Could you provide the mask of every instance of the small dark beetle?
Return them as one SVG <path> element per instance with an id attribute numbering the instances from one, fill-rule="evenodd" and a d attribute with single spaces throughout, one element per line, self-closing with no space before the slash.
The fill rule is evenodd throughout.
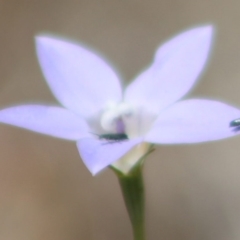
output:
<path id="1" fill-rule="evenodd" d="M 230 127 L 239 127 L 240 125 L 240 118 L 239 118 L 237 119 L 236 119 L 230 122 Z"/>
<path id="2" fill-rule="evenodd" d="M 237 119 L 233 120 L 232 120 L 229 125 L 233 130 L 233 131 L 237 133 L 238 132 L 240 131 L 240 118 Z"/>
<path id="3" fill-rule="evenodd" d="M 108 134 L 103 134 L 99 135 L 99 139 L 105 139 L 111 141 L 120 141 L 127 140 L 128 138 L 127 134 L 123 133 L 114 133 L 110 134 L 110 133 Z"/>

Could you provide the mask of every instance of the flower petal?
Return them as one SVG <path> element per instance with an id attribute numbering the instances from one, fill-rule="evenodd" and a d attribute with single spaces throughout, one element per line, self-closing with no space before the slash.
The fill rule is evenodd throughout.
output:
<path id="1" fill-rule="evenodd" d="M 7 108 L 0 111 L 0 122 L 28 129 L 37 132 L 49 135 L 60 138 L 71 140 L 78 140 L 89 135 L 89 129 L 87 124 L 82 118 L 63 108 L 49 106 L 31 105 L 22 105 L 24 106 L 19 106 Z"/>
<path id="2" fill-rule="evenodd" d="M 136 80 L 130 84 L 126 91 L 125 100 L 135 105 L 139 105 L 156 112 L 158 112 L 165 107 L 178 100 L 188 92 L 195 82 L 202 70 L 206 62 L 211 44 L 213 28 L 209 25 L 204 27 L 194 28 L 175 37 L 160 47 L 156 54 L 154 62 L 148 69 L 138 76 Z"/>
<path id="3" fill-rule="evenodd" d="M 194 143 L 217 140 L 227 138 L 236 135 L 234 129 L 229 126 L 230 122 L 235 119 L 240 117 L 240 110 L 220 102 L 207 100 L 201 100 L 193 99 L 179 102 L 173 105 L 161 113 L 150 131 L 145 138 L 146 141 L 154 143 L 169 144 Z"/>
<path id="4" fill-rule="evenodd" d="M 87 117 L 99 111 L 109 101 L 119 101 L 121 98 L 121 87 L 117 76 L 108 64 L 101 58 L 86 48 L 75 44 L 58 39 L 45 36 L 38 36 L 36 39 L 38 57 L 42 70 L 49 85 L 56 98 L 67 108 L 80 114 L 83 116 Z"/>
<path id="5" fill-rule="evenodd" d="M 78 141 L 77 146 L 78 148 L 83 161 L 90 172 L 94 175 L 99 172 L 112 163 L 116 161 L 122 157 L 123 156 L 136 145 L 142 141 L 142 138 L 136 138 L 136 139 L 118 142 L 113 142 L 105 141 L 93 138 L 83 138 Z"/>

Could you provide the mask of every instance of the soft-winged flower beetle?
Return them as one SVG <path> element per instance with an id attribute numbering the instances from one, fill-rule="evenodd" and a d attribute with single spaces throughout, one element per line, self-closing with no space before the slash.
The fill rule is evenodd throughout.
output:
<path id="1" fill-rule="evenodd" d="M 240 118 L 239 118 L 237 119 L 236 119 L 230 122 L 230 127 L 236 127 L 240 126 Z"/>
<path id="2" fill-rule="evenodd" d="M 104 134 L 98 135 L 99 139 L 103 139 L 108 140 L 111 142 L 115 142 L 116 140 L 116 142 L 121 141 L 128 140 L 128 138 L 127 134 L 123 133 L 110 133 L 108 134 Z"/>
<path id="3" fill-rule="evenodd" d="M 236 119 L 231 121 L 229 125 L 229 126 L 233 128 L 233 131 L 237 132 L 240 131 L 240 118 L 238 118 Z"/>

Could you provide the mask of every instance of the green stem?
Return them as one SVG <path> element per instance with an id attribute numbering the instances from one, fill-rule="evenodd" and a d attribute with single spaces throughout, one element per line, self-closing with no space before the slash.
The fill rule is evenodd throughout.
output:
<path id="1" fill-rule="evenodd" d="M 145 238 L 145 228 L 144 199 L 144 189 L 142 173 L 142 168 L 143 167 L 139 166 L 133 170 L 130 174 L 124 175 L 119 176 L 119 181 L 124 199 L 125 203 L 132 225 L 133 230 L 134 240 L 144 240 Z"/>
<path id="2" fill-rule="evenodd" d="M 154 145 L 150 145 L 148 150 L 138 161 L 126 175 L 118 169 L 113 166 L 109 167 L 115 172 L 118 177 L 126 207 L 129 215 L 133 230 L 134 240 L 145 240 L 145 213 L 144 209 L 145 205 L 144 190 L 143 176 L 142 174 L 143 164 L 145 159 L 150 153 L 154 151 Z"/>

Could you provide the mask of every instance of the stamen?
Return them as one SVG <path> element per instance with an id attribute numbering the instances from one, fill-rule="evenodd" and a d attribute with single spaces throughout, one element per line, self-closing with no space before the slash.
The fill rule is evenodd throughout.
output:
<path id="1" fill-rule="evenodd" d="M 101 125 L 103 129 L 109 132 L 115 132 L 116 125 L 116 121 L 118 118 L 118 114 L 117 116 L 116 112 L 112 111 L 108 111 L 104 113 L 101 118 Z"/>
<path id="2" fill-rule="evenodd" d="M 106 109 L 102 115 L 101 120 L 101 126 L 102 126 L 104 130 L 109 131 L 116 133 L 121 133 L 125 132 L 125 127 L 124 118 L 129 117 L 132 115 L 132 109 L 130 105 L 126 103 L 114 104 L 112 103 L 107 105 Z"/>

